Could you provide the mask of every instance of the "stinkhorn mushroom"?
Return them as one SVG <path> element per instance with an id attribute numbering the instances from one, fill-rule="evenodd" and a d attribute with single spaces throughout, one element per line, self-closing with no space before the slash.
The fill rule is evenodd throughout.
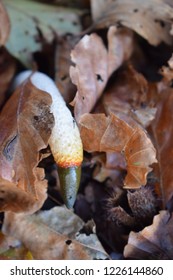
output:
<path id="1" fill-rule="evenodd" d="M 51 113 L 53 113 L 55 124 L 52 131 L 49 141 L 49 145 L 54 159 L 57 164 L 61 191 L 64 202 L 68 208 L 72 208 L 76 199 L 76 197 L 80 181 L 81 171 L 81 165 L 83 158 L 83 152 L 82 143 L 77 125 L 61 94 L 58 89 L 53 80 L 46 75 L 42 73 L 38 72 L 33 72 L 28 70 L 20 73 L 15 79 L 14 84 L 15 88 L 29 78 L 34 86 L 41 90 L 46 92 L 51 95 L 52 98 Z"/>

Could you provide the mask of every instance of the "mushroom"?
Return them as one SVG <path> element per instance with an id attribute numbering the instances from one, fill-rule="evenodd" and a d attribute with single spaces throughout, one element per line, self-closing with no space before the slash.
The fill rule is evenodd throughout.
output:
<path id="1" fill-rule="evenodd" d="M 49 141 L 49 145 L 53 156 L 56 163 L 58 167 L 58 171 L 60 182 L 60 186 L 62 195 L 64 202 L 68 208 L 72 208 L 76 199 L 77 192 L 79 187 L 81 172 L 81 165 L 83 158 L 83 149 L 79 131 L 76 123 L 62 96 L 53 80 L 45 74 L 38 72 L 33 72 L 29 70 L 22 72 L 18 74 L 14 81 L 14 88 L 24 82 L 29 78 L 33 85 L 39 89 L 43 91 L 48 93 L 52 98 L 51 113 L 53 114 L 55 123 Z"/>

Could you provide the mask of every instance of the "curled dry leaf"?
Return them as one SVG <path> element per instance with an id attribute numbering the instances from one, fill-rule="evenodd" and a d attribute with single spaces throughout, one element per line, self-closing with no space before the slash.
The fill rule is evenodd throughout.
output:
<path id="1" fill-rule="evenodd" d="M 32 85 L 30 81 L 28 81 L 16 90 L 4 107 L 0 115 L 0 121 L 1 125 L 0 130 L 0 174 L 2 186 L 6 185 L 4 180 L 8 181 L 17 188 L 33 197 L 33 199 L 40 199 L 40 194 L 45 188 L 42 171 L 36 167 L 41 159 L 39 152 L 42 149 L 47 147 L 52 128 L 54 124 L 53 116 L 50 112 L 51 98 L 48 94 L 39 90 Z M 5 203 L 6 211 L 11 206 Z M 39 186 L 43 184 L 43 186 Z M 45 200 L 45 193 L 44 198 Z"/>
<path id="2" fill-rule="evenodd" d="M 137 233 L 133 232 L 130 233 L 128 243 L 124 250 L 124 254 L 125 258 L 140 259 L 173 259 L 173 237 L 172 233 L 173 229 L 173 217 L 166 211 L 161 211 L 159 215 L 155 216 L 152 225 L 144 228 L 142 231 Z"/>
<path id="3" fill-rule="evenodd" d="M 35 259 L 57 259 L 61 260 L 68 259 L 72 260 L 73 259 L 91 259 L 95 259 L 100 258 L 105 259 L 109 257 L 105 252 L 95 235 L 94 240 L 90 237 L 88 238 L 89 242 L 85 246 L 87 236 L 83 237 L 83 242 L 80 238 L 80 243 L 74 239 L 74 227 L 73 223 L 75 220 L 75 229 L 78 230 L 80 225 L 82 226 L 83 223 L 79 217 L 75 216 L 72 211 L 68 210 L 64 207 L 59 210 L 57 206 L 56 210 L 52 209 L 48 211 L 45 211 L 46 218 L 44 218 L 44 213 L 28 216 L 21 214 L 16 214 L 11 212 L 5 213 L 5 221 L 3 225 L 3 232 L 8 235 L 11 235 L 22 241 L 22 242 L 30 251 Z M 63 225 L 64 225 L 66 234 L 64 234 Z M 59 225 L 61 224 L 60 229 L 59 233 Z M 95 245 L 94 242 L 92 241 L 95 240 Z M 46 217 L 49 216 L 49 219 Z M 67 234 L 69 233 L 70 237 Z M 47 216 L 47 212 L 49 212 Z"/>
<path id="4" fill-rule="evenodd" d="M 151 171 L 150 165 L 155 162 L 157 162 L 156 157 L 156 152 L 154 147 L 151 141 L 144 130 L 133 122 L 128 124 L 127 122 L 119 118 L 113 114 L 107 117 L 103 114 L 84 114 L 80 119 L 79 125 L 81 136 L 83 142 L 84 150 L 91 152 L 100 151 L 109 152 L 123 152 L 126 160 L 127 166 L 127 175 L 124 184 L 126 188 L 137 188 L 141 186 L 146 184 L 146 179 L 147 173 Z"/>
<path id="5" fill-rule="evenodd" d="M 4 7 L 4 6 L 1 1 L 0 4 L 0 46 L 4 45 L 7 40 L 8 37 L 10 32 L 10 23 L 8 15 L 5 8 Z"/>
<path id="6" fill-rule="evenodd" d="M 78 121 L 81 115 L 85 113 L 89 113 L 93 108 L 97 101 L 101 95 L 112 72 L 116 70 L 122 63 L 130 57 L 133 48 L 133 44 L 132 33 L 127 31 L 117 31 L 116 27 L 110 27 L 108 34 L 108 52 L 106 49 L 101 38 L 97 34 L 85 35 L 79 42 L 75 47 L 71 54 L 72 60 L 76 65 L 70 67 L 70 74 L 72 81 L 77 87 L 77 92 L 75 97 L 72 103 L 71 103 L 74 107 L 74 111 L 75 117 Z"/>
<path id="7" fill-rule="evenodd" d="M 128 0 L 92 0 L 91 3 L 92 12 L 92 16 L 94 21 L 94 27 L 101 28 L 108 27 L 114 24 L 125 26 L 133 30 L 146 39 L 149 43 L 153 45 L 157 45 L 162 42 L 171 43 L 172 39 L 170 33 L 172 18 L 173 8 L 164 1 L 166 0 L 148 0 L 144 1 L 132 0 L 134 1 Z"/>

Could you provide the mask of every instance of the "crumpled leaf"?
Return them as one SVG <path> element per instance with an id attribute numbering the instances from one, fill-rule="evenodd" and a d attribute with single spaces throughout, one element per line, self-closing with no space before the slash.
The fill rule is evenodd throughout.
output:
<path id="1" fill-rule="evenodd" d="M 56 5 L 45 4 L 29 0 L 20 0 L 16 1 L 10 0 L 6 0 L 4 3 L 8 12 L 11 24 L 11 30 L 9 38 L 6 46 L 11 53 L 23 63 L 27 66 L 30 66 L 32 61 L 32 53 L 41 50 L 42 46 L 42 37 L 40 36 L 40 32 L 46 41 L 50 43 L 53 39 L 55 34 L 62 35 L 69 32 L 72 33 L 76 33 L 80 32 L 81 28 L 79 19 L 80 11 L 71 9 L 57 7 Z"/>
<path id="2" fill-rule="evenodd" d="M 94 27 L 100 28 L 107 27 L 114 24 L 125 26 L 133 30 L 146 39 L 149 43 L 153 45 L 157 45 L 163 41 L 163 42 L 171 44 L 172 40 L 170 33 L 172 18 L 173 8 L 167 4 L 165 0 L 149 0 L 143 1 L 133 0 L 92 0 L 91 3 L 92 12 L 92 16 L 94 21 Z"/>
<path id="3" fill-rule="evenodd" d="M 3 5 L 1 1 L 0 3 L 0 46 L 4 45 L 9 35 L 10 31 L 10 23 L 8 15 L 6 10 Z"/>
<path id="4" fill-rule="evenodd" d="M 165 211 L 161 211 L 160 214 L 155 216 L 152 225 L 144 228 L 141 232 L 136 233 L 132 231 L 129 236 L 128 244 L 125 246 L 124 253 L 125 258 L 140 259 L 173 259 L 173 237 L 172 233 L 173 229 L 173 218 L 169 212 Z"/>
<path id="5" fill-rule="evenodd" d="M 103 114 L 84 114 L 80 119 L 79 126 L 84 149 L 89 152 L 101 151 L 108 152 L 123 152 L 126 160 L 127 166 L 127 175 L 125 179 L 124 186 L 127 188 L 137 188 L 141 186 L 146 184 L 146 176 L 152 169 L 149 167 L 152 163 L 157 162 L 156 157 L 156 151 L 151 141 L 144 130 L 134 122 L 129 123 L 119 118 L 113 114 L 107 117 Z"/>
<path id="6" fill-rule="evenodd" d="M 12 235 L 18 239 L 29 249 L 32 254 L 34 259 L 60 259 L 58 260 L 65 259 L 95 259 L 99 258 L 104 259 L 108 258 L 108 256 L 105 252 L 95 235 L 94 234 L 94 239 L 90 237 L 85 236 L 84 240 L 88 239 L 90 242 L 87 241 L 87 245 L 85 245 L 85 242 L 82 244 L 83 241 L 79 242 L 74 239 L 70 239 L 74 236 L 73 220 L 76 224 L 75 229 L 78 230 L 80 224 L 83 224 L 79 217 L 73 217 L 76 215 L 71 211 L 64 207 L 60 210 L 58 208 L 47 211 L 41 212 L 41 214 L 35 214 L 31 216 L 27 216 L 22 214 L 16 214 L 9 212 L 5 214 L 5 221 L 3 225 L 3 232 L 8 235 Z M 64 234 L 62 225 L 66 226 L 65 227 L 66 234 Z M 50 225 L 49 223 L 48 215 L 51 220 Z M 59 233 L 59 226 L 61 223 L 61 228 Z M 69 229 L 70 238 L 67 234 Z M 44 219 L 44 212 L 46 217 Z M 93 240 L 97 241 L 95 244 Z"/>
<path id="7" fill-rule="evenodd" d="M 5 206 L 6 210 L 13 208 L 13 204 L 10 200 L 8 205 L 9 193 L 11 193 L 11 201 L 13 195 L 18 196 L 17 187 L 21 192 L 21 196 L 25 196 L 27 192 L 34 200 L 40 198 L 40 194 L 44 193 L 44 200 L 45 198 L 45 181 L 43 181 L 44 176 L 42 169 L 36 168 L 41 158 L 39 151 L 42 149 L 47 147 L 52 128 L 54 124 L 53 116 L 50 112 L 51 98 L 48 94 L 39 90 L 32 85 L 30 81 L 20 86 L 14 93 L 3 108 L 0 117 L 0 171 L 1 195 L 3 198 L 1 212 Z M 24 206 L 15 205 L 17 209 Z M 14 187 L 15 192 L 11 191 Z"/>
<path id="8" fill-rule="evenodd" d="M 76 120 L 79 120 L 80 116 L 91 111 L 102 93 L 109 78 L 113 71 L 119 68 L 123 62 L 129 58 L 132 52 L 133 44 L 132 33 L 126 30 L 118 31 L 115 27 L 111 26 L 109 30 L 107 35 L 108 39 L 108 51 L 105 47 L 101 38 L 97 34 L 85 35 L 79 42 L 75 47 L 71 54 L 72 61 L 76 65 L 70 67 L 70 76 L 73 82 L 77 87 L 77 92 L 75 97 L 71 104 L 74 106 L 74 113 Z"/>

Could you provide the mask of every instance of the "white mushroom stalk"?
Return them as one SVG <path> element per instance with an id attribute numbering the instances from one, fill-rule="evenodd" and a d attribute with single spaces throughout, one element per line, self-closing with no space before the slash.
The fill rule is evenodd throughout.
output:
<path id="1" fill-rule="evenodd" d="M 15 79 L 14 84 L 15 88 L 29 78 L 34 86 L 41 90 L 46 92 L 51 95 L 52 98 L 51 113 L 53 113 L 55 124 L 52 130 L 51 136 L 49 140 L 49 144 L 51 151 L 56 163 L 57 163 L 60 182 L 62 195 L 65 203 L 68 208 L 72 208 L 74 204 L 79 185 L 80 179 L 81 167 L 81 163 L 83 159 L 83 149 L 79 131 L 75 121 L 70 111 L 67 107 L 64 100 L 55 84 L 53 80 L 46 75 L 40 72 L 24 71 L 19 74 Z"/>

